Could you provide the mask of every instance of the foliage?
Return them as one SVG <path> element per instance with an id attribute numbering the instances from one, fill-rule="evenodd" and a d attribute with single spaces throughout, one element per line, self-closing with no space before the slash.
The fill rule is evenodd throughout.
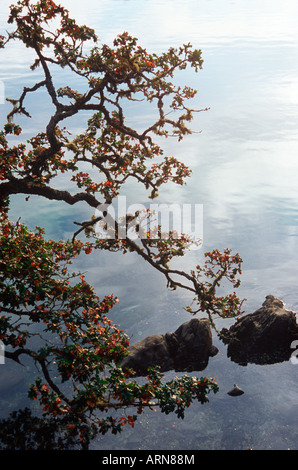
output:
<path id="1" fill-rule="evenodd" d="M 81 273 L 71 273 L 69 267 L 76 256 L 101 250 L 118 251 L 123 253 L 134 252 L 165 276 L 169 287 L 186 289 L 193 294 L 197 311 L 205 311 L 213 323 L 212 315 L 231 316 L 240 314 L 241 302 L 235 293 L 222 297 L 216 295 L 217 288 L 224 278 L 238 288 L 242 261 L 239 255 L 232 255 L 230 250 L 205 253 L 205 263 L 188 273 L 170 267 L 170 260 L 183 255 L 191 241 L 185 234 L 178 239 L 172 231 L 167 238 L 159 237 L 160 228 L 137 239 L 119 237 L 122 224 L 129 225 L 128 217 L 122 222 L 113 221 L 114 238 L 100 239 L 94 232 L 95 225 L 107 217 L 106 213 L 87 221 L 77 222 L 80 227 L 71 240 L 47 240 L 43 229 L 37 226 L 34 232 L 21 223 L 9 221 L 9 198 L 15 194 L 35 195 L 73 205 L 83 201 L 92 209 L 111 204 L 129 179 L 142 183 L 152 199 L 157 196 L 159 187 L 170 181 L 181 186 L 190 174 L 190 169 L 174 157 L 164 156 L 161 148 L 152 138 L 175 136 L 179 140 L 192 132 L 188 126 L 196 110 L 187 107 L 185 103 L 196 95 L 196 91 L 188 87 L 176 86 L 170 81 L 176 71 L 191 66 L 197 72 L 202 66 L 201 50 L 192 50 L 190 43 L 161 54 L 151 54 L 126 32 L 116 38 L 112 47 L 106 45 L 98 46 L 95 32 L 86 26 L 78 26 L 66 9 L 50 0 L 21 0 L 10 8 L 9 23 L 17 26 L 15 30 L 0 38 L 0 47 L 4 48 L 13 40 L 17 40 L 35 52 L 36 58 L 31 66 L 32 70 L 40 67 L 44 78 L 31 87 L 25 87 L 18 99 L 7 99 L 13 107 L 0 134 L 0 203 L 1 207 L 0 232 L 0 303 L 1 307 L 0 338 L 5 345 L 5 357 L 21 363 L 21 356 L 31 357 L 41 373 L 30 387 L 29 397 L 41 403 L 45 417 L 61 422 L 71 438 L 78 437 L 84 449 L 97 433 L 120 432 L 125 424 L 134 425 L 137 416 L 147 407 L 159 406 L 163 413 L 175 412 L 182 419 L 185 409 L 195 400 L 205 404 L 211 391 L 217 392 L 215 379 L 183 377 L 164 384 L 159 370 L 149 370 L 146 384 L 140 384 L 133 377 L 133 371 L 124 373 L 120 366 L 129 346 L 128 338 L 108 317 L 109 310 L 119 301 L 113 294 L 100 299 Z M 44 87 L 54 108 L 45 129 L 28 139 L 25 144 L 21 139 L 22 129 L 15 121 L 19 114 L 30 117 L 25 105 L 28 95 L 37 92 Z M 124 110 L 127 103 L 137 106 L 142 99 L 156 110 L 156 121 L 139 132 L 127 123 Z M 85 93 L 70 88 L 69 84 L 61 88 L 56 87 L 50 71 L 58 67 L 66 68 L 86 83 Z M 85 131 L 73 137 L 69 129 L 59 125 L 80 112 L 90 113 Z M 68 176 L 74 191 L 55 188 L 55 177 L 63 173 Z M 126 414 L 126 408 L 137 409 L 136 415 Z M 80 241 L 78 235 L 87 235 L 92 240 Z M 60 22 L 56 29 L 50 29 L 53 20 Z M 86 54 L 83 47 L 95 43 Z M 36 325 L 38 325 L 38 347 L 36 347 Z M 12 417 L 18 421 L 22 414 Z M 140 214 L 132 214 L 133 220 Z M 190 306 L 186 309 L 195 313 Z"/>
<path id="2" fill-rule="evenodd" d="M 67 418 L 63 417 L 59 418 L 51 416 L 44 416 L 41 418 L 32 415 L 32 412 L 28 407 L 23 410 L 15 411 L 11 413 L 10 417 L 1 421 L 0 434 L 0 450 L 27 450 L 60 450 L 69 449 L 67 450 L 77 449 L 77 438 L 69 433 L 67 426 Z"/>

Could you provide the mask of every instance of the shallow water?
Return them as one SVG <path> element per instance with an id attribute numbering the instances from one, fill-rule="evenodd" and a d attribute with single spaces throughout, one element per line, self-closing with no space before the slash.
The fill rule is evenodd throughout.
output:
<path id="1" fill-rule="evenodd" d="M 247 298 L 246 313 L 259 309 L 268 293 L 281 298 L 290 310 L 298 310 L 297 278 L 298 204 L 297 176 L 298 172 L 298 3 L 294 0 L 233 1 L 223 0 L 177 1 L 95 0 L 84 2 L 65 0 L 60 3 L 68 7 L 79 20 L 95 28 L 102 42 L 111 43 L 116 34 L 126 31 L 137 37 L 149 51 L 162 51 L 171 46 L 189 42 L 203 51 L 204 67 L 198 74 L 188 73 L 178 79 L 199 89 L 198 104 L 200 108 L 210 107 L 209 111 L 198 114 L 192 126 L 198 132 L 178 144 L 173 141 L 163 143 L 166 152 L 180 158 L 194 170 L 185 188 L 170 186 L 160 193 L 159 202 L 204 204 L 203 249 L 189 253 L 180 263 L 186 270 L 196 265 L 205 250 L 230 247 L 244 259 L 242 282 L 238 295 Z M 94 443 L 96 449 L 298 449 L 298 415 L 297 366 L 290 362 L 265 366 L 249 365 L 243 368 L 227 359 L 225 347 L 214 340 L 220 351 L 201 374 L 217 378 L 221 390 L 205 405 L 192 405 L 183 421 L 156 412 L 146 413 L 140 417 L 134 429 L 128 429 L 119 436 L 105 436 Z M 99 294 L 114 292 L 121 302 L 112 312 L 112 318 L 126 330 L 134 342 L 151 334 L 173 331 L 190 316 L 182 309 L 190 300 L 185 293 L 167 291 L 165 280 L 133 256 L 100 255 L 100 258 L 82 260 L 83 268 Z M 30 197 L 30 206 L 19 196 L 13 199 L 13 213 L 32 226 L 43 225 L 51 237 L 67 237 L 72 233 L 74 220 L 84 217 L 85 207 L 69 208 Z M 19 94 L 20 78 L 33 81 L 26 69 L 30 58 L 15 45 L 2 54 L 0 76 L 7 97 Z M 2 410 L 6 412 L 23 403 L 20 392 L 22 381 L 11 383 L 10 393 L 2 392 Z M 29 132 L 36 130 L 47 110 L 47 102 L 32 102 L 32 114 L 38 109 L 38 119 L 31 119 Z M 231 397 L 226 394 L 235 382 L 246 392 L 241 397 Z M 11 1 L 2 0 L 1 27 Z M 145 203 L 147 195 L 137 188 L 137 202 Z M 3 103 L 0 107 L 1 123 L 9 108 Z M 168 372 L 166 378 L 177 374 Z"/>

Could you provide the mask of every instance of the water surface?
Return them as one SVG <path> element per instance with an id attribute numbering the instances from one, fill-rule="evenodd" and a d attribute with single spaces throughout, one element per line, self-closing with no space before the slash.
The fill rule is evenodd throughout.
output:
<path id="1" fill-rule="evenodd" d="M 203 51 L 204 69 L 197 74 L 191 72 L 177 78 L 199 89 L 197 101 L 200 108 L 210 107 L 210 111 L 197 114 L 192 129 L 199 131 L 178 144 L 172 140 L 164 142 L 165 152 L 179 157 L 194 170 L 185 188 L 171 186 L 160 192 L 159 202 L 204 204 L 204 250 L 229 247 L 241 254 L 244 261 L 242 283 L 238 294 L 246 299 L 247 314 L 259 308 L 269 293 L 281 298 L 289 309 L 298 310 L 297 278 L 298 196 L 297 184 L 298 166 L 298 3 L 294 0 L 233 1 L 223 0 L 172 0 L 88 0 L 84 5 L 78 0 L 61 0 L 80 21 L 96 28 L 101 42 L 110 44 L 115 36 L 124 31 L 136 36 L 149 51 L 160 52 L 170 47 L 189 42 Z M 155 412 L 148 412 L 141 416 L 134 429 L 128 429 L 120 436 L 104 436 L 93 443 L 96 449 L 297 449 L 298 417 L 297 367 L 290 362 L 265 366 L 250 365 L 242 367 L 232 363 L 226 356 L 226 348 L 213 338 L 221 352 L 211 359 L 203 374 L 217 379 L 220 389 L 207 405 L 193 405 L 187 412 L 184 421 Z M 135 257 L 102 254 L 82 261 L 88 279 L 100 294 L 114 292 L 121 300 L 112 313 L 112 318 L 128 332 L 133 342 L 151 334 L 172 331 L 190 317 L 182 308 L 191 301 L 185 293 L 167 291 L 164 279 Z M 22 220 L 32 225 L 45 225 L 49 236 L 67 238 L 73 231 L 73 220 L 79 220 L 89 213 L 84 206 L 70 208 L 32 198 L 29 205 L 19 196 L 13 199 L 13 215 L 22 214 Z M 5 96 L 15 96 L 22 85 L 34 82 L 26 66 L 31 62 L 28 51 L 21 51 L 16 43 L 2 54 L 0 76 L 4 84 Z M 37 111 L 39 115 L 29 122 L 28 133 L 36 131 L 46 115 L 48 103 L 39 100 L 31 102 L 32 114 Z M 11 388 L 15 393 L 14 402 L 3 393 L 4 410 L 13 409 L 21 403 L 20 382 Z M 182 268 L 191 269 L 203 255 L 201 250 L 189 253 L 181 262 Z M 235 382 L 246 392 L 240 397 L 232 398 L 226 394 Z M 0 17 L 3 28 L 10 1 L 4 0 Z M 137 202 L 145 203 L 147 194 L 136 188 Z M 9 109 L 4 103 L 0 108 L 1 123 Z M 142 123 L 146 124 L 147 115 L 142 115 Z M 177 375 L 169 371 L 167 378 Z M 217 324 L 228 326 L 232 321 Z"/>

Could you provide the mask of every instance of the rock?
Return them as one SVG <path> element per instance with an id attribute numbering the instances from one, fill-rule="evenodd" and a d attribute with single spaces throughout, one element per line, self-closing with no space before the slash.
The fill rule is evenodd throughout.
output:
<path id="1" fill-rule="evenodd" d="M 296 322 L 296 313 L 285 309 L 282 301 L 271 295 L 268 295 L 262 307 L 253 313 L 242 317 L 228 330 L 225 328 L 221 330 L 221 336 L 224 343 L 228 345 L 227 353 L 231 360 L 242 365 L 247 365 L 247 363 L 264 364 L 270 364 L 278 362 L 282 362 L 289 359 L 291 355 L 291 342 L 298 337 L 298 326 Z"/>
<path id="2" fill-rule="evenodd" d="M 174 333 L 158 334 L 150 336 L 130 346 L 128 355 L 121 364 L 122 369 L 132 368 L 136 373 L 136 375 L 146 375 L 148 367 L 159 366 L 161 372 L 172 370 L 181 371 L 202 370 L 208 365 L 209 356 L 214 356 L 218 352 L 217 348 L 212 345 L 212 335 L 209 319 L 193 319 L 182 324 Z"/>
<path id="3" fill-rule="evenodd" d="M 217 348 L 212 345 L 212 336 L 210 322 L 208 319 L 193 319 L 182 324 L 173 334 L 177 343 L 177 347 L 176 351 L 173 351 L 174 355 L 174 367 L 176 371 L 191 370 L 203 370 L 208 364 L 209 356 L 213 356 L 218 352 Z"/>
<path id="4" fill-rule="evenodd" d="M 174 368 L 174 364 L 170 354 L 167 342 L 164 336 L 160 334 L 156 334 L 148 337 L 143 340 L 133 344 L 129 348 L 129 353 L 121 364 L 122 369 L 127 368 L 131 368 L 135 371 L 137 375 L 145 375 L 149 366 L 159 365 L 162 371 Z"/>
<path id="5" fill-rule="evenodd" d="M 233 396 L 239 396 L 245 393 L 244 392 L 242 389 L 240 389 L 235 383 L 234 386 L 229 392 L 227 392 L 228 395 Z"/>

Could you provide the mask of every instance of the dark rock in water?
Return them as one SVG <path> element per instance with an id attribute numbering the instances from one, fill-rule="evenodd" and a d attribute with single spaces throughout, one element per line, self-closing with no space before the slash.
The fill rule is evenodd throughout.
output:
<path id="1" fill-rule="evenodd" d="M 162 371 L 174 368 L 174 363 L 169 350 L 167 342 L 164 336 L 160 334 L 156 334 L 148 337 L 143 340 L 133 344 L 129 348 L 129 353 L 121 364 L 122 369 L 127 368 L 132 368 L 136 373 L 138 375 L 146 374 L 149 366 L 159 365 Z"/>
<path id="2" fill-rule="evenodd" d="M 132 368 L 138 375 L 145 375 L 149 367 L 159 366 L 162 372 L 169 370 L 183 371 L 202 370 L 208 365 L 209 356 L 214 356 L 219 351 L 216 347 L 212 345 L 212 335 L 209 319 L 196 319 L 196 318 L 182 324 L 174 333 L 158 334 L 150 336 L 130 346 L 128 355 L 121 364 L 122 369 Z"/>
<path id="3" fill-rule="evenodd" d="M 291 355 L 291 344 L 294 339 L 298 339 L 298 326 L 296 322 L 296 313 L 285 309 L 282 301 L 271 295 L 268 295 L 262 307 L 253 313 L 242 317 L 228 330 L 224 328 L 220 331 L 224 343 L 228 345 L 227 353 L 231 360 L 242 365 L 247 365 L 247 363 L 264 364 L 270 364 L 278 362 L 282 362 L 289 359 Z"/>
<path id="4" fill-rule="evenodd" d="M 228 395 L 233 396 L 239 396 L 245 393 L 244 392 L 242 389 L 240 389 L 235 383 L 234 386 L 229 392 L 227 392 Z"/>

